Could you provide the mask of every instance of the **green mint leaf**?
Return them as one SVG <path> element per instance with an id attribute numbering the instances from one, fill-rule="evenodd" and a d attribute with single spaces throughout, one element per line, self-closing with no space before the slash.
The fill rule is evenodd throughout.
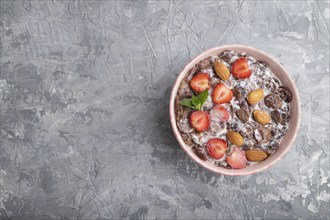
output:
<path id="1" fill-rule="evenodd" d="M 208 89 L 207 89 L 200 93 L 199 93 L 197 97 L 193 95 L 191 99 L 184 99 L 180 101 L 180 105 L 185 106 L 186 106 L 195 110 L 202 110 L 202 107 L 206 100 L 207 100 L 208 94 Z"/>
<path id="2" fill-rule="evenodd" d="M 202 106 L 200 102 L 196 107 L 197 110 L 201 110 L 202 108 Z"/>
<path id="3" fill-rule="evenodd" d="M 200 101 L 198 97 L 194 96 L 192 96 L 191 101 L 192 103 L 196 108 L 199 104 L 200 106 Z"/>
<path id="4" fill-rule="evenodd" d="M 204 90 L 203 92 L 199 93 L 200 94 L 196 97 L 198 98 L 200 103 L 201 103 L 201 106 L 203 106 L 203 105 L 207 99 L 208 95 L 208 89 Z"/>
<path id="5" fill-rule="evenodd" d="M 180 101 L 180 105 L 190 107 L 188 108 L 196 109 L 191 100 L 192 99 L 185 99 Z"/>

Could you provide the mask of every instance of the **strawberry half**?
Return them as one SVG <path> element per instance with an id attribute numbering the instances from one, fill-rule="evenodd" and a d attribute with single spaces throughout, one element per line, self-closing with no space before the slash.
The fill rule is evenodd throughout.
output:
<path id="1" fill-rule="evenodd" d="M 246 58 L 238 58 L 240 59 L 236 60 L 234 64 L 232 65 L 231 70 L 232 74 L 237 78 L 240 79 L 249 78 L 252 73 L 252 72 L 249 67 L 248 62 Z"/>
<path id="2" fill-rule="evenodd" d="M 232 167 L 234 169 L 241 169 L 246 167 L 246 164 L 247 160 L 245 154 L 243 150 L 237 147 L 234 147 L 230 155 L 230 156 L 227 157 L 226 160 L 230 167 Z"/>
<path id="3" fill-rule="evenodd" d="M 215 87 L 212 94 L 212 99 L 214 103 L 218 104 L 227 103 L 231 100 L 233 96 L 233 92 L 227 87 L 222 83 L 220 83 L 215 86 Z"/>
<path id="4" fill-rule="evenodd" d="M 195 91 L 199 93 L 204 91 L 205 89 L 209 89 L 210 87 L 210 81 L 209 74 L 200 72 L 201 73 L 197 73 L 190 81 L 189 84 L 191 88 Z"/>
<path id="5" fill-rule="evenodd" d="M 220 159 L 226 154 L 227 148 L 227 143 L 224 139 L 218 138 L 213 138 L 208 141 L 206 147 L 207 145 L 207 150 L 210 156 L 215 159 Z"/>
<path id="6" fill-rule="evenodd" d="M 228 121 L 230 119 L 230 115 L 227 109 L 223 106 L 218 104 L 219 105 L 216 105 L 211 109 L 210 114 L 211 120 L 215 122 L 221 122 Z"/>
<path id="7" fill-rule="evenodd" d="M 201 132 L 205 131 L 209 128 L 210 124 L 210 118 L 209 114 L 205 111 L 194 111 L 190 116 L 190 123 L 191 125 L 196 131 Z"/>

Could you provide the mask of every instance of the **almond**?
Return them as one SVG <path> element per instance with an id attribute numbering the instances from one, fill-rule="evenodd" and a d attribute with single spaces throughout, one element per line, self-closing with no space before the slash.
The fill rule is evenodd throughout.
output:
<path id="1" fill-rule="evenodd" d="M 262 89 L 258 89 L 251 91 L 247 96 L 247 100 L 250 105 L 254 105 L 261 101 L 264 96 L 264 93 Z"/>
<path id="2" fill-rule="evenodd" d="M 221 79 L 225 81 L 229 79 L 230 75 L 230 73 L 228 69 L 224 64 L 219 61 L 215 61 L 214 64 L 214 68 L 216 73 L 219 77 Z"/>
<path id="3" fill-rule="evenodd" d="M 257 121 L 259 124 L 264 125 L 268 124 L 270 121 L 270 116 L 268 112 L 260 110 L 255 110 L 253 113 L 253 114 L 255 121 Z"/>
<path id="4" fill-rule="evenodd" d="M 234 145 L 238 146 L 238 147 L 242 145 L 243 145 L 244 141 L 243 137 L 237 132 L 233 131 L 228 131 L 226 137 L 227 135 L 227 139 Z"/>
<path id="5" fill-rule="evenodd" d="M 249 149 L 251 150 L 247 150 L 245 154 L 247 159 L 252 162 L 259 162 L 265 160 L 268 156 L 264 151 L 257 149 Z"/>

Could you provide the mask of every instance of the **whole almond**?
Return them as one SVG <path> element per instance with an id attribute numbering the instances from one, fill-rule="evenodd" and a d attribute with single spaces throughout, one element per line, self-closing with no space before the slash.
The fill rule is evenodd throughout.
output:
<path id="1" fill-rule="evenodd" d="M 234 145 L 238 146 L 238 147 L 242 145 L 243 145 L 244 141 L 243 137 L 237 132 L 233 131 L 228 131 L 226 137 L 227 135 L 227 139 Z"/>
<path id="2" fill-rule="evenodd" d="M 247 159 L 252 162 L 259 162 L 265 160 L 268 156 L 264 151 L 257 149 L 249 149 L 251 150 L 247 150 L 245 154 Z"/>
<path id="3" fill-rule="evenodd" d="M 220 78 L 221 79 L 225 81 L 229 79 L 230 75 L 230 73 L 228 69 L 224 64 L 219 61 L 215 61 L 214 64 L 214 68 L 216 73 Z"/>
<path id="4" fill-rule="evenodd" d="M 268 124 L 270 121 L 270 116 L 268 112 L 266 111 L 259 110 L 255 110 L 253 113 L 254 118 L 259 124 L 264 125 Z"/>
<path id="5" fill-rule="evenodd" d="M 258 89 L 251 91 L 247 96 L 247 100 L 250 105 L 254 105 L 261 101 L 264 96 L 264 93 L 262 89 Z"/>

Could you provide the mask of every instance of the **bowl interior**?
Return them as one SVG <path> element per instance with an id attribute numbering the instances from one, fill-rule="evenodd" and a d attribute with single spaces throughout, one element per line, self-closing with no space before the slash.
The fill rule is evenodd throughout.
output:
<path id="1" fill-rule="evenodd" d="M 299 128 L 300 120 L 300 105 L 298 93 L 294 82 L 289 74 L 279 62 L 261 50 L 249 46 L 239 45 L 227 45 L 223 46 L 217 47 L 204 52 L 189 62 L 179 75 L 174 85 L 171 96 L 170 105 L 170 118 L 172 127 L 175 135 L 180 145 L 191 158 L 204 167 L 214 172 L 229 175 L 245 175 L 255 173 L 265 169 L 272 165 L 286 153 L 295 140 Z M 191 68 L 200 61 L 210 56 L 216 56 L 225 50 L 233 50 L 239 53 L 245 53 L 252 56 L 257 60 L 265 62 L 269 65 L 273 73 L 277 76 L 281 83 L 289 88 L 293 94 L 293 98 L 290 104 L 291 110 L 291 119 L 287 133 L 281 140 L 279 149 L 272 155 L 264 161 L 251 166 L 245 167 L 247 168 L 237 170 L 218 167 L 210 162 L 201 160 L 183 140 L 179 131 L 176 125 L 174 106 L 175 99 L 180 83 Z"/>

